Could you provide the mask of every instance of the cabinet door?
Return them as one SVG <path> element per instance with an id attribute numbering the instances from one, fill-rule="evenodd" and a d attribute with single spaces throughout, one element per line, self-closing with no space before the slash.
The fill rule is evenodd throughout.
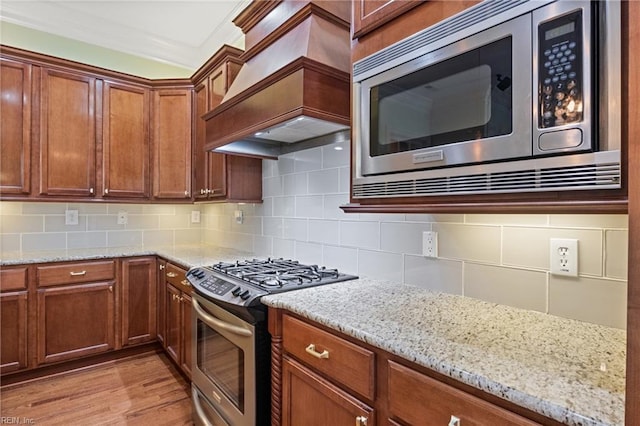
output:
<path id="1" fill-rule="evenodd" d="M 122 346 L 131 345 L 155 340 L 157 335 L 156 322 L 157 289 L 156 266 L 156 257 L 143 257 L 145 258 L 127 259 L 122 261 Z"/>
<path id="2" fill-rule="evenodd" d="M 43 69 L 41 80 L 40 145 L 40 166 L 41 170 L 40 195 L 92 196 L 95 191 L 96 109 L 96 79 L 85 75 L 47 69 Z"/>
<path id="3" fill-rule="evenodd" d="M 181 309 L 182 305 L 180 300 L 181 292 L 173 286 L 167 283 L 166 290 L 166 326 L 165 345 L 167 352 L 179 366 L 181 365 L 182 345 L 182 314 Z"/>
<path id="4" fill-rule="evenodd" d="M 37 293 L 38 304 L 37 309 L 37 356 L 39 364 L 49 363 L 66 360 L 108 351 L 114 349 L 115 343 L 114 303 L 115 297 L 114 287 L 115 283 L 111 281 L 67 286 L 40 288 Z"/>
<path id="5" fill-rule="evenodd" d="M 0 128 L 0 194 L 28 194 L 30 190 L 30 179 L 31 165 L 30 161 L 31 139 L 31 65 L 1 58 L 0 63 L 0 109 L 2 116 L 2 124 Z"/>
<path id="6" fill-rule="evenodd" d="M 157 313 L 156 317 L 157 331 L 157 339 L 166 349 L 166 341 L 165 337 L 166 333 L 166 303 L 167 299 L 166 268 L 166 261 L 160 259 L 158 262 L 157 295 Z"/>
<path id="7" fill-rule="evenodd" d="M 195 105 L 194 124 L 195 131 L 194 148 L 194 198 L 198 199 L 207 198 L 209 191 L 208 177 L 209 171 L 208 157 L 210 153 L 204 150 L 204 146 L 206 134 L 206 122 L 201 117 L 209 110 L 208 93 L 208 80 L 205 79 L 202 83 L 196 86 L 194 90 Z"/>
<path id="8" fill-rule="evenodd" d="M 153 185 L 153 197 L 159 199 L 187 199 L 191 197 L 191 128 L 192 106 L 192 91 L 188 89 L 160 89 L 154 92 L 153 109 L 153 156 L 154 160 Z"/>
<path id="9" fill-rule="evenodd" d="M 358 425 L 376 425 L 373 409 L 299 364 L 291 359 L 284 358 L 282 372 L 282 426 L 289 426 L 303 425 L 310 426 L 343 425 L 347 426 Z"/>
<path id="10" fill-rule="evenodd" d="M 27 292 L 24 291 L 0 294 L 0 373 L 5 373 L 21 369 L 27 367 Z"/>
<path id="11" fill-rule="evenodd" d="M 181 306 L 182 320 L 182 332 L 183 330 L 182 341 L 181 368 L 189 378 L 191 378 L 192 364 L 192 345 L 191 341 L 192 337 L 192 299 L 190 295 L 186 293 L 182 293 L 181 300 L 182 308 Z"/>
<path id="12" fill-rule="evenodd" d="M 353 38 L 358 38 L 382 25 L 410 9 L 422 3 L 421 1 L 408 1 L 380 0 L 355 0 L 353 3 Z"/>
<path id="13" fill-rule="evenodd" d="M 149 198 L 149 121 L 150 113 L 149 90 L 145 88 L 105 82 L 103 94 L 103 197 L 130 198 Z"/>

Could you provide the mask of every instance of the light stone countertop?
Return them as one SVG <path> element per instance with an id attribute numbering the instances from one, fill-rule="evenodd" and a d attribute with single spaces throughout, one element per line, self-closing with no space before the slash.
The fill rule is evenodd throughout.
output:
<path id="1" fill-rule="evenodd" d="M 416 287 L 366 279 L 350 281 L 267 296 L 260 299 L 267 305 L 286 309 L 384 350 L 569 425 L 623 425 L 626 351 L 626 331 L 457 296 L 432 292 Z M 206 245 L 184 245 L 180 246 L 128 247 L 104 249 L 64 250 L 45 252 L 0 252 L 0 266 L 150 255 L 157 255 L 186 267 L 253 258 L 252 253 Z"/>
<path id="2" fill-rule="evenodd" d="M 430 292 L 421 288 L 363 279 L 266 296 L 261 299 L 266 305 L 286 309 L 389 352 L 556 420 L 571 425 L 624 425 L 626 331 L 448 294 Z"/>
<path id="3" fill-rule="evenodd" d="M 194 266 L 209 265 L 219 262 L 230 262 L 254 257 L 251 253 L 215 246 L 194 244 L 196 245 L 176 245 L 145 247 L 141 246 L 131 247 L 103 248 L 92 249 L 62 250 L 35 252 L 0 252 L 0 266 L 4 266 L 65 261 L 80 261 L 111 258 L 153 255 L 157 255 L 188 268 Z"/>

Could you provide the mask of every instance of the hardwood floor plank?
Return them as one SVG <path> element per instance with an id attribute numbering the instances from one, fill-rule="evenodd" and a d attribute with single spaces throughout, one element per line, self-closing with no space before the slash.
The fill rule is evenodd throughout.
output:
<path id="1" fill-rule="evenodd" d="M 0 390 L 0 413 L 3 418 L 31 419 L 35 425 L 168 425 L 192 425 L 191 414 L 190 386 L 179 373 L 163 353 L 147 353 L 128 358 L 112 361 L 89 368 L 44 378 L 26 383 L 7 386 Z"/>

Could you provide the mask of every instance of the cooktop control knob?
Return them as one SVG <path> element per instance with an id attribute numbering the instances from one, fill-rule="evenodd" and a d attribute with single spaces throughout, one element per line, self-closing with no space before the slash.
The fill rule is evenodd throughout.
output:
<path id="1" fill-rule="evenodd" d="M 251 293 L 247 290 L 246 290 L 240 294 L 239 297 L 243 300 L 247 300 L 249 298 L 250 294 Z"/>
<path id="2" fill-rule="evenodd" d="M 242 291 L 242 288 L 239 286 L 237 287 L 233 290 L 232 289 L 232 294 L 237 297 L 238 296 L 239 296 Z"/>

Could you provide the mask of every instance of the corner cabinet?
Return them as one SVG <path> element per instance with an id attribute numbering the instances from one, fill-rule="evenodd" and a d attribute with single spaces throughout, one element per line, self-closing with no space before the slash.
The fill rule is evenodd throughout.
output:
<path id="1" fill-rule="evenodd" d="M 403 425 L 434 424 L 451 425 L 510 425 L 531 426 L 540 424 L 555 425 L 559 423 L 444 376 L 309 320 L 284 310 L 269 307 L 269 331 L 272 336 L 272 424 L 292 425 L 342 425 L 373 426 L 378 424 Z"/>
<path id="2" fill-rule="evenodd" d="M 240 69 L 242 62 L 238 59 L 243 51 L 229 46 L 223 46 L 194 76 L 195 85 L 194 92 L 195 102 L 194 125 L 194 198 L 199 201 L 262 202 L 262 159 L 236 156 L 206 151 L 204 147 L 206 140 L 206 122 L 201 117 L 220 104 L 227 91 Z"/>
<path id="3" fill-rule="evenodd" d="M 25 195 L 31 192 L 31 146 L 32 68 L 30 64 L 4 58 L 0 58 L 0 90 L 2 94 L 0 98 L 0 111 L 2 111 L 2 125 L 0 129 L 0 187 L 0 194 L 8 194 Z"/>
<path id="4" fill-rule="evenodd" d="M 161 88 L 153 90 L 153 102 L 151 124 L 153 130 L 152 139 L 153 174 L 152 193 L 154 199 L 171 200 L 191 200 L 191 152 L 192 132 L 191 126 L 193 89 L 189 88 Z"/>

